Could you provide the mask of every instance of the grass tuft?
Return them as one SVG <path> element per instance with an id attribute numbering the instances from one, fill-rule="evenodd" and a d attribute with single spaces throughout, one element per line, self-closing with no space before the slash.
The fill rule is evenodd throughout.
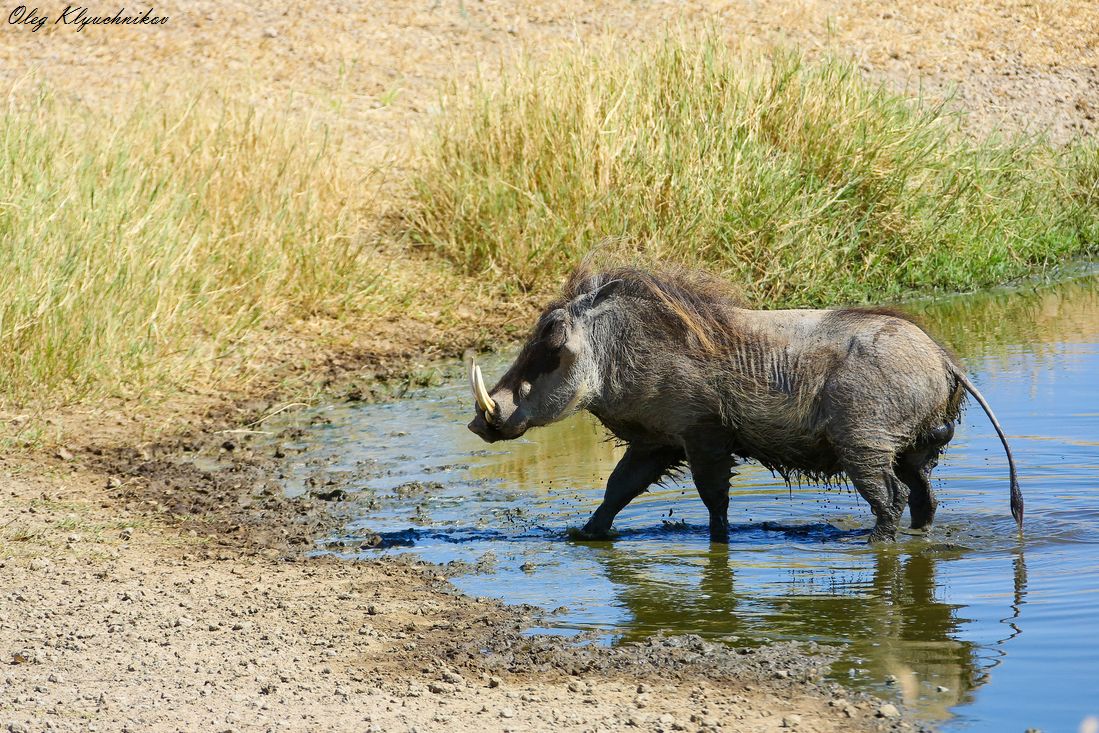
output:
<path id="1" fill-rule="evenodd" d="M 772 306 L 891 300 L 916 292 L 970 290 L 1006 281 L 1099 251 L 1099 150 L 1094 146 L 1057 150 L 1034 138 L 973 140 L 962 133 L 956 115 L 867 81 L 852 64 L 836 60 L 810 63 L 794 52 L 750 57 L 735 53 L 714 37 L 689 42 L 671 36 L 640 50 L 610 43 L 574 50 L 547 64 L 524 62 L 502 70 L 499 79 L 452 87 L 428 139 L 415 181 L 415 201 L 404 219 L 405 235 L 444 254 L 466 271 L 526 292 L 550 285 L 593 247 L 633 248 L 628 257 L 674 260 L 711 268 L 740 283 L 753 301 Z"/>
<path id="2" fill-rule="evenodd" d="M 131 394 L 147 385 L 176 384 L 224 358 L 250 333 L 266 325 L 328 312 L 345 313 L 376 287 L 379 274 L 361 257 L 352 189 L 324 130 L 293 118 L 259 114 L 242 102 L 232 103 L 205 91 L 177 101 L 159 97 L 136 101 L 130 111 L 116 119 L 44 92 L 32 99 L 0 109 L 0 358 L 0 403 L 67 402 L 104 394 Z"/>

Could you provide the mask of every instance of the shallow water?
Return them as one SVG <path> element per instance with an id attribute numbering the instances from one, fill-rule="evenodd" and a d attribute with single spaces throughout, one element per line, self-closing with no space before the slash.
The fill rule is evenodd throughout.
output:
<path id="1" fill-rule="evenodd" d="M 525 440 L 488 446 L 464 429 L 473 408 L 457 366 L 442 385 L 393 404 L 334 404 L 297 419 L 324 417 L 328 423 L 307 429 L 286 483 L 288 492 L 303 492 L 322 473 L 347 479 L 346 488 L 370 496 L 364 516 L 322 546 L 349 553 L 377 532 L 387 548 L 361 552 L 412 552 L 433 562 L 465 561 L 474 567 L 453 580 L 464 592 L 552 609 L 539 632 L 598 631 L 609 644 L 662 631 L 696 633 L 746 646 L 780 638 L 840 644 L 844 652 L 832 676 L 901 700 L 948 730 L 1076 730 L 1083 717 L 1099 713 L 1099 277 L 1094 275 L 1063 284 L 914 305 L 932 329 L 958 350 L 1007 431 L 1017 458 L 1027 509 L 1025 542 L 1018 543 L 1009 511 L 1006 459 L 980 408 L 971 408 L 935 474 L 940 509 L 929 536 L 905 536 L 892 548 L 869 549 L 863 539 L 873 520 L 866 505 L 849 488 L 789 487 L 758 466 L 743 466 L 734 480 L 730 513 L 733 528 L 728 546 L 708 542 L 706 513 L 687 478 L 642 496 L 618 516 L 613 542 L 575 542 L 566 531 L 582 524 L 601 499 L 603 485 L 620 452 L 591 419 L 579 418 L 529 433 Z M 486 362 L 485 374 L 497 374 L 505 361 Z"/>

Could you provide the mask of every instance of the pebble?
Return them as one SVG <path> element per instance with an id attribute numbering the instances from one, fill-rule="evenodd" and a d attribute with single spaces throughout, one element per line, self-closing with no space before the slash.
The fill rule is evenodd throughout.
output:
<path id="1" fill-rule="evenodd" d="M 949 688 L 945 686 L 940 685 L 936 687 L 936 691 L 940 693 L 942 693 L 949 692 Z"/>
<path id="2" fill-rule="evenodd" d="M 501 678 L 494 676 L 490 676 L 488 682 L 488 688 L 497 688 L 501 686 L 502 682 Z"/>
<path id="3" fill-rule="evenodd" d="M 501 718 L 513 718 L 516 714 L 514 709 L 509 707 L 505 707 L 500 710 L 499 714 Z"/>
<path id="4" fill-rule="evenodd" d="M 782 718 L 782 727 L 791 729 L 799 727 L 802 722 L 801 716 L 792 714 Z"/>
<path id="5" fill-rule="evenodd" d="M 131 527 L 127 527 L 122 529 L 119 536 L 122 540 L 127 541 L 131 539 L 135 530 Z"/>
<path id="6" fill-rule="evenodd" d="M 889 702 L 881 706 L 877 711 L 877 717 L 889 719 L 900 718 L 900 713 L 897 707 Z"/>
<path id="7" fill-rule="evenodd" d="M 189 628 L 195 625 L 195 621 L 190 618 L 185 616 L 181 616 L 175 620 L 174 625 L 176 627 Z"/>

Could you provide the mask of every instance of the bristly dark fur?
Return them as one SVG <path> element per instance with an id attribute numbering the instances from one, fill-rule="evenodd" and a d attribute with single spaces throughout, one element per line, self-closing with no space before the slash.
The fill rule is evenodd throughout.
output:
<path id="1" fill-rule="evenodd" d="M 586 293 L 590 293 L 610 282 L 619 281 L 616 292 L 622 295 L 656 301 L 664 306 L 660 311 L 668 317 L 664 325 L 670 333 L 681 334 L 684 327 L 698 348 L 708 352 L 716 351 L 736 337 L 728 317 L 729 309 L 733 307 L 746 307 L 746 302 L 740 294 L 727 283 L 710 274 L 684 267 L 666 267 L 657 272 L 626 266 L 595 271 L 586 260 L 572 272 L 563 289 L 561 299 L 549 305 L 545 311 L 551 311 Z"/>

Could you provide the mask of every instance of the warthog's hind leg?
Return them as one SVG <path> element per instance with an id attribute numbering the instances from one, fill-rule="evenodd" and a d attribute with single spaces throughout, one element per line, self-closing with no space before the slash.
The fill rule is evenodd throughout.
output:
<path id="1" fill-rule="evenodd" d="M 871 543 L 895 541 L 896 531 L 910 492 L 908 486 L 897 477 L 893 470 L 892 456 L 873 454 L 862 457 L 858 462 L 845 463 L 845 470 L 859 494 L 870 504 L 871 510 L 876 518 L 875 526 L 867 540 Z"/>
<path id="2" fill-rule="evenodd" d="M 616 515 L 635 498 L 677 465 L 684 461 L 683 450 L 670 448 L 646 448 L 630 445 L 609 478 L 603 501 L 580 532 L 585 536 L 594 538 L 606 536 Z"/>
<path id="3" fill-rule="evenodd" d="M 909 505 L 912 529 L 924 529 L 932 524 L 938 503 L 930 482 L 931 471 L 937 464 L 942 449 L 954 436 L 954 423 L 947 422 L 930 432 L 926 440 L 898 457 L 894 467 L 896 475 L 910 488 Z"/>
<path id="4" fill-rule="evenodd" d="M 728 523 L 729 487 L 733 467 L 737 464 L 726 446 L 719 443 L 711 445 L 709 440 L 697 440 L 688 445 L 687 456 L 693 479 L 697 490 L 709 513 L 710 541 L 728 543 Z"/>

